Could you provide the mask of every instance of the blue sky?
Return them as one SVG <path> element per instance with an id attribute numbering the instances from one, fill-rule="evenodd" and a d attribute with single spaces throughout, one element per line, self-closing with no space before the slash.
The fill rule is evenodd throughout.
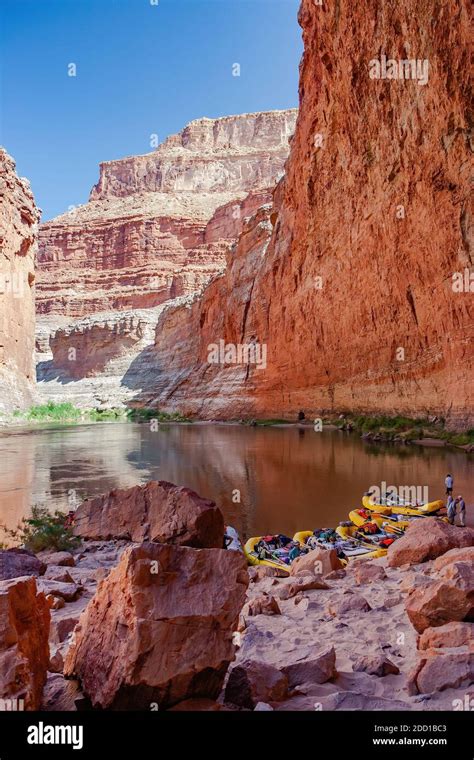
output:
<path id="1" fill-rule="evenodd" d="M 158 0 L 158 5 L 152 5 L 153 0 L 1 0 L 1 34 L 0 142 L 16 160 L 18 173 L 30 179 L 37 203 L 43 209 L 43 221 L 86 201 L 91 187 L 98 179 L 98 162 L 151 151 L 150 134 L 158 134 L 161 141 L 193 119 L 203 116 L 214 117 L 245 112 L 297 107 L 298 67 L 302 51 L 301 30 L 297 23 L 298 0 Z M 77 77 L 67 76 L 69 63 L 76 63 Z M 232 64 L 240 63 L 241 77 L 232 76 Z"/>

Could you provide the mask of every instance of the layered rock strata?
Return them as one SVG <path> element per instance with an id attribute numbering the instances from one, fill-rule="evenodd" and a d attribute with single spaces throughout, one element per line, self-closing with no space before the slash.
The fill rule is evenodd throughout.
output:
<path id="1" fill-rule="evenodd" d="M 246 224 L 224 274 L 209 283 L 201 300 L 165 307 L 157 322 L 154 351 L 146 349 L 142 372 L 132 380 L 133 403 L 207 417 L 293 417 L 303 408 L 308 415 L 350 411 L 444 417 L 452 428 L 472 428 L 474 416 L 471 387 L 474 361 L 472 280 L 473 242 L 468 170 L 471 148 L 468 112 L 467 58 L 469 23 L 467 0 L 436 1 L 414 9 L 413 0 L 403 0 L 392 9 L 370 0 L 362 15 L 358 6 L 343 0 L 332 7 L 303 0 L 299 15 L 305 50 L 300 70 L 300 109 L 285 176 L 274 193 L 273 204 L 261 207 Z M 128 187 L 137 188 L 143 179 L 148 193 L 177 185 L 152 170 L 148 158 L 104 169 L 93 197 L 100 203 L 114 193 L 111 203 L 122 202 Z M 213 169 L 205 181 L 199 171 L 194 186 L 206 193 L 210 186 L 221 187 Z M 264 361 L 248 361 L 256 346 L 265 352 Z M 180 175 L 179 187 L 190 187 Z M 134 371 L 142 363 L 133 357 Z"/>
<path id="2" fill-rule="evenodd" d="M 4 150 L 0 148 L 0 413 L 25 408 L 33 398 L 35 373 L 34 364 L 35 303 L 34 299 L 35 271 L 35 255 L 37 244 L 39 213 L 27 180 L 17 177 L 14 160 Z"/>
<path id="3" fill-rule="evenodd" d="M 274 205 L 264 221 L 257 213 L 251 227 L 244 230 L 230 268 L 207 288 L 202 302 L 189 309 L 165 309 L 156 331 L 156 365 L 162 370 L 141 398 L 169 409 L 182 408 L 206 417 L 295 415 L 301 407 L 314 414 L 344 409 L 414 415 L 432 413 L 445 417 L 452 427 L 472 427 L 474 411 L 470 389 L 473 369 L 473 302 L 468 280 L 474 262 L 468 167 L 470 154 L 467 75 L 468 9 L 466 0 L 452 0 L 448 6 L 439 0 L 415 9 L 412 0 L 403 0 L 392 9 L 370 0 L 361 16 L 359 7 L 344 0 L 331 7 L 303 0 L 299 15 L 305 50 L 300 70 L 300 110 L 285 175 L 274 196 Z M 233 345 L 258 343 L 266 346 L 266 365 L 209 363 L 209 346 L 220 341 Z M 402 79 L 374 78 L 374 61 L 389 52 L 398 60 L 417 59 L 429 77 Z"/>
<path id="4" fill-rule="evenodd" d="M 226 254 L 240 232 L 242 219 L 253 213 L 269 196 L 268 192 L 282 174 L 296 115 L 296 109 L 192 121 L 180 133 L 170 137 L 150 154 L 101 163 L 99 183 L 93 188 L 89 202 L 41 225 L 38 263 L 37 312 L 80 318 L 95 312 L 154 307 L 169 299 L 195 292 L 223 267 Z"/>

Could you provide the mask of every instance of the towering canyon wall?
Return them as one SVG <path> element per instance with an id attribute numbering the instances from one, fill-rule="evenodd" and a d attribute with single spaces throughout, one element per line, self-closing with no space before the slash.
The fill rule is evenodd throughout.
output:
<path id="1" fill-rule="evenodd" d="M 345 411 L 442 416 L 454 428 L 474 426 L 473 375 L 472 210 L 469 204 L 468 166 L 472 152 L 467 71 L 469 33 L 467 0 L 369 1 L 363 7 L 346 0 L 321 5 L 302 0 L 299 17 L 304 39 L 304 54 L 300 69 L 300 108 L 285 175 L 272 196 L 244 224 L 236 247 L 226 251 L 227 268 L 206 287 L 202 295 L 189 294 L 159 307 L 154 345 L 145 345 L 138 335 L 134 355 L 114 357 L 119 373 L 108 387 L 109 400 L 119 384 L 124 402 L 215 418 L 294 416 L 302 407 L 308 415 Z M 116 203 L 142 203 L 156 193 L 183 191 L 190 203 L 196 190 L 206 198 L 223 190 L 220 178 L 224 163 L 228 186 L 234 187 L 234 161 L 215 164 L 213 151 L 223 151 L 221 124 L 210 133 L 200 127 L 164 143 L 164 153 L 179 151 L 181 172 L 168 172 L 153 163 L 153 155 L 105 165 L 88 207 L 108 203 L 113 217 Z M 63 359 L 68 346 L 92 346 L 92 325 L 82 325 L 55 333 L 50 373 L 70 372 Z M 266 353 L 259 365 L 212 356 L 214 345 L 263 346 Z M 84 371 L 74 384 L 53 386 L 57 390 L 78 388 L 83 404 L 109 369 Z M 251 191 L 260 172 L 246 154 L 264 149 L 253 132 L 248 135 L 242 176 L 251 177 Z M 188 143 L 199 152 L 212 148 L 206 172 L 198 159 L 192 173 L 184 152 Z M 107 326 L 107 350 L 124 343 L 122 325 L 113 320 Z M 275 124 L 277 144 L 283 130 Z M 151 324 L 139 334 L 149 336 Z"/>
<path id="2" fill-rule="evenodd" d="M 156 328 L 155 371 L 135 401 L 215 417 L 294 415 L 301 407 L 310 413 L 340 410 L 441 415 L 454 427 L 473 425 L 473 296 L 466 279 L 473 266 L 473 239 L 469 193 L 469 160 L 472 149 L 469 131 L 468 45 L 469 33 L 467 0 L 369 1 L 362 5 L 346 0 L 320 5 L 302 0 L 299 17 L 304 39 L 304 55 L 300 69 L 300 110 L 285 177 L 275 193 L 273 209 L 262 209 L 243 233 L 226 273 L 209 285 L 202 301 L 183 307 L 165 307 Z M 266 367 L 209 363 L 209 346 L 221 340 L 232 344 L 257 342 L 267 347 Z M 383 77 L 383 56 L 394 59 L 417 78 L 373 78 L 378 58 Z M 416 67 L 398 61 L 420 59 Z M 463 273 L 463 287 L 453 283 Z"/>
<path id="3" fill-rule="evenodd" d="M 196 292 L 224 267 L 226 255 L 240 232 L 242 220 L 270 198 L 269 192 L 281 176 L 289 150 L 288 141 L 294 130 L 296 113 L 294 109 L 211 119 L 203 118 L 190 123 L 180 133 L 169 138 L 152 153 L 101 163 L 99 183 L 92 190 L 89 202 L 42 225 L 40 231 L 37 279 L 37 310 L 39 315 L 78 318 L 99 312 L 155 307 L 170 299 Z"/>
<path id="4" fill-rule="evenodd" d="M 14 161 L 4 149 L 0 149 L 0 413 L 21 409 L 30 404 L 33 396 L 35 375 L 34 359 L 35 309 L 34 300 L 34 285 L 35 279 L 34 266 L 39 216 L 28 182 L 16 174 Z"/>

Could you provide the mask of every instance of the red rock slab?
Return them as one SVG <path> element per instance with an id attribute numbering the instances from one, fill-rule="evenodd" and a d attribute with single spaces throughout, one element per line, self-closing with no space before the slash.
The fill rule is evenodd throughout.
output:
<path id="1" fill-rule="evenodd" d="M 197 548 L 223 548 L 224 520 L 221 512 L 214 502 L 201 497 L 191 489 L 177 486 L 165 481 L 150 481 L 144 485 L 140 485 L 125 489 L 116 489 L 105 495 L 83 502 L 76 511 L 74 521 L 74 534 L 83 538 L 97 540 L 120 539 L 124 538 L 135 542 L 150 541 L 191 546 Z"/>
<path id="2" fill-rule="evenodd" d="M 402 536 L 389 547 L 387 556 L 389 566 L 401 566 L 405 564 L 415 564 L 435 559 L 452 549 L 469 547 L 474 546 L 474 530 L 470 528 L 460 528 L 440 521 L 435 518 L 423 518 L 412 522 Z"/>
<path id="3" fill-rule="evenodd" d="M 37 710 L 40 706 L 43 688 L 46 681 L 49 658 L 49 649 L 48 640 L 50 620 L 49 605 L 43 593 L 37 593 L 36 580 L 32 577 L 22 577 L 0 582 L 0 698 L 6 700 L 11 699 L 24 701 L 24 710 Z"/>
<path id="4" fill-rule="evenodd" d="M 96 707 L 123 709 L 150 709 L 150 703 L 156 703 L 160 710 L 194 697 L 216 699 L 220 692 L 228 666 L 234 657 L 233 633 L 236 629 L 248 582 L 245 560 L 239 552 L 214 549 L 197 549 L 154 543 L 145 543 L 125 550 L 119 563 L 100 584 L 95 595 L 81 616 L 65 660 L 64 675 L 75 675 L 80 679 L 83 689 Z"/>

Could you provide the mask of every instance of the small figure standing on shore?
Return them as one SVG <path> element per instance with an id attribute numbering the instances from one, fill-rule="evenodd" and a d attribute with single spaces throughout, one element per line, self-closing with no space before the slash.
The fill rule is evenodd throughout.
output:
<path id="1" fill-rule="evenodd" d="M 300 410 L 298 414 L 298 421 L 301 422 L 304 420 L 305 420 L 305 414 L 303 410 Z"/>
<path id="2" fill-rule="evenodd" d="M 460 524 L 459 522 L 460 527 L 465 527 L 465 519 L 466 507 L 465 502 L 462 496 L 460 494 L 456 500 L 457 508 L 459 508 Z"/>
<path id="3" fill-rule="evenodd" d="M 455 524 L 455 520 L 457 504 L 457 499 L 456 501 L 450 493 L 447 500 L 447 516 L 450 524 L 453 525 Z"/>
<path id="4" fill-rule="evenodd" d="M 448 473 L 445 479 L 446 493 L 447 496 L 452 495 L 453 491 L 453 479 L 452 475 Z"/>

